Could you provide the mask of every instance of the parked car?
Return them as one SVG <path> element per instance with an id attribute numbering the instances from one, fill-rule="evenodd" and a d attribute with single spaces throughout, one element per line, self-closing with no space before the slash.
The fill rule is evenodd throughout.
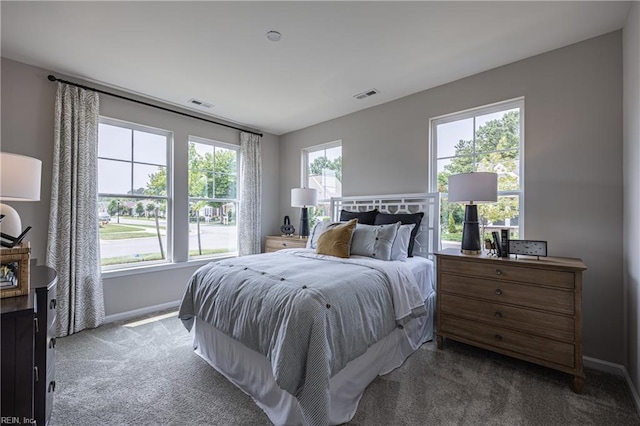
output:
<path id="1" fill-rule="evenodd" d="M 106 224 L 110 222 L 111 217 L 108 213 L 104 212 L 100 212 L 99 215 L 99 222 L 103 224 Z"/>

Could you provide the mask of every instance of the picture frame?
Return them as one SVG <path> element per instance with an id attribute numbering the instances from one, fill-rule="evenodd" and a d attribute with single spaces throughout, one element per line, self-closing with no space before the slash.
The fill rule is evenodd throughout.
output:
<path id="1" fill-rule="evenodd" d="M 12 248 L 0 248 L 0 298 L 16 297 L 28 294 L 30 289 L 30 278 L 29 274 L 30 266 L 30 246 L 28 242 L 24 242 Z"/>

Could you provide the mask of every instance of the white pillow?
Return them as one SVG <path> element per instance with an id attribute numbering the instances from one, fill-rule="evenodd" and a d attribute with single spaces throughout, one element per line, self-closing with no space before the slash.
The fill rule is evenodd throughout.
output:
<path id="1" fill-rule="evenodd" d="M 381 260 L 387 261 L 391 260 L 392 245 L 396 237 L 397 231 L 401 222 L 392 224 L 378 225 L 373 225 L 357 224 L 356 228 L 353 234 L 350 251 L 351 255 L 356 255 L 365 256 Z"/>
<path id="2" fill-rule="evenodd" d="M 306 248 L 311 249 L 317 249 L 317 241 L 319 237 L 331 224 L 337 222 L 322 221 L 315 224 L 307 240 Z"/>
<path id="3" fill-rule="evenodd" d="M 406 225 L 401 225 L 396 233 L 396 237 L 393 243 L 391 251 L 391 260 L 395 260 L 404 261 L 408 258 L 408 248 L 411 237 L 411 233 L 416 224 L 408 224 Z"/>

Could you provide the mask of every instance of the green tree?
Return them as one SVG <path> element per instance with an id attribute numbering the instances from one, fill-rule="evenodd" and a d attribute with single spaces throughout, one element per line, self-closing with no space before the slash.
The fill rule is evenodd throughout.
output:
<path id="1" fill-rule="evenodd" d="M 107 207 L 107 211 L 109 215 L 114 216 L 118 215 L 117 214 L 118 208 L 118 204 L 117 200 L 113 199 L 109 202 L 109 203 Z"/>
<path id="2" fill-rule="evenodd" d="M 144 215 L 145 210 L 144 206 L 142 202 L 137 202 L 135 210 L 137 215 L 140 216 Z"/>
<path id="3" fill-rule="evenodd" d="M 156 205 L 152 203 L 148 203 L 146 206 L 146 210 L 148 214 L 148 216 L 152 216 L 153 212 L 154 213 L 156 206 Z"/>
<path id="4" fill-rule="evenodd" d="M 322 175 L 324 172 L 324 170 L 330 170 L 334 171 L 337 180 L 342 182 L 342 156 L 337 157 L 335 160 L 331 161 L 326 156 L 322 156 L 315 159 L 309 166 L 309 171 L 311 175 Z"/>

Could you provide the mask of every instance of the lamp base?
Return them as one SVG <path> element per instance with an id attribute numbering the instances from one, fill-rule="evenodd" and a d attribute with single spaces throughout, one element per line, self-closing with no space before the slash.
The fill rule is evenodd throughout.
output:
<path id="1" fill-rule="evenodd" d="M 308 208 L 306 207 L 302 207 L 301 210 L 300 229 L 299 234 L 300 238 L 305 238 L 309 236 L 310 232 L 309 227 Z"/>
<path id="2" fill-rule="evenodd" d="M 482 248 L 480 238 L 479 226 L 477 209 L 477 205 L 473 204 L 469 204 L 465 206 L 465 215 L 464 219 L 462 240 L 461 247 L 461 252 L 465 254 L 477 255 L 482 253 Z"/>
<path id="3" fill-rule="evenodd" d="M 19 215 L 15 209 L 10 206 L 6 204 L 0 203 L 0 214 L 5 215 L 0 222 L 0 231 L 5 234 L 14 237 L 18 237 L 22 233 L 22 229 L 21 220 Z"/>

